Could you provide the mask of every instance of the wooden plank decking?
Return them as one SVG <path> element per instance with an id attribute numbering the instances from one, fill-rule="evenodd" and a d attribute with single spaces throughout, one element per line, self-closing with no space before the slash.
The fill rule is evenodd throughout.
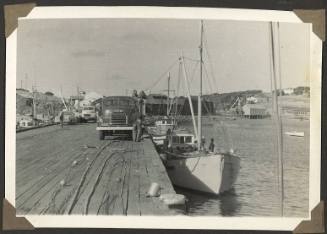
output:
<path id="1" fill-rule="evenodd" d="M 66 126 L 62 129 L 58 126 L 37 129 L 17 134 L 16 149 L 16 208 L 17 214 L 87 214 L 110 215 L 175 215 L 177 211 L 169 208 L 156 197 L 145 197 L 152 181 L 160 184 L 163 193 L 175 193 L 163 165 L 150 140 L 146 139 L 139 143 L 130 141 L 114 140 L 99 141 L 94 124 L 83 124 L 85 125 Z"/>

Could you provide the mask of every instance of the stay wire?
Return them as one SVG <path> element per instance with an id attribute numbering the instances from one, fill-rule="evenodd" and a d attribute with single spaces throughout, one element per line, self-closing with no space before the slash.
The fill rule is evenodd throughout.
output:
<path id="1" fill-rule="evenodd" d="M 190 83 L 192 83 L 194 79 L 195 75 L 194 77 L 195 73 L 195 72 L 197 68 L 200 63 L 200 61 L 198 61 L 194 66 L 192 71 L 190 79 Z"/>
<path id="2" fill-rule="evenodd" d="M 210 68 L 212 78 L 215 86 L 216 92 L 218 92 L 218 86 L 216 82 L 216 78 L 213 71 L 214 71 L 212 62 L 210 54 L 208 48 L 208 44 L 205 29 L 204 31 L 204 37 L 203 35 L 204 40 L 204 44 L 205 54 L 208 60 Z"/>
<path id="3" fill-rule="evenodd" d="M 153 84 L 146 89 L 144 90 L 150 90 L 154 88 L 161 80 L 164 76 L 165 78 L 165 75 L 167 75 L 167 73 L 177 64 L 175 63 L 179 61 L 179 59 L 177 59 L 165 70 L 166 71 L 162 73 Z"/>

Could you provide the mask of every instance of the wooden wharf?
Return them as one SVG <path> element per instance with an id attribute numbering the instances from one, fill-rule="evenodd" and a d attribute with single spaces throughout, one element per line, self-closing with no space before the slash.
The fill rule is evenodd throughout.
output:
<path id="1" fill-rule="evenodd" d="M 17 133 L 16 138 L 16 214 L 64 214 L 85 215 L 89 214 L 96 215 L 170 215 L 181 214 L 180 210 L 173 209 L 165 204 L 157 197 L 147 197 L 147 191 L 153 182 L 160 184 L 162 194 L 176 194 L 166 171 L 150 139 L 145 139 L 140 142 L 134 142 L 129 140 L 115 139 L 100 141 L 94 124 L 81 124 L 79 125 L 53 126 Z"/>

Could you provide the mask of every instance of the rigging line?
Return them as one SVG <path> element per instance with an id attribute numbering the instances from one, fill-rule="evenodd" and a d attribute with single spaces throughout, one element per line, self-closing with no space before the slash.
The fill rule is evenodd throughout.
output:
<path id="1" fill-rule="evenodd" d="M 184 59 L 195 62 L 200 62 L 200 60 L 199 59 L 195 59 L 187 57 L 184 56 Z"/>
<path id="2" fill-rule="evenodd" d="M 209 62 L 211 73 L 212 79 L 213 79 L 216 90 L 218 93 L 218 86 L 216 80 L 216 78 L 213 71 L 214 71 L 212 62 L 210 54 L 209 55 L 208 44 L 206 35 L 206 31 L 204 29 L 204 48 L 206 53 L 205 53 L 207 58 Z"/>
<path id="3" fill-rule="evenodd" d="M 204 67 L 205 74 L 207 78 L 207 81 L 209 85 L 209 92 L 212 93 L 213 93 L 212 87 L 212 83 L 211 83 L 207 69 L 205 64 L 203 64 L 203 69 Z"/>
<path id="4" fill-rule="evenodd" d="M 281 58 L 281 51 L 280 34 L 280 25 L 278 21 L 277 23 L 277 35 L 278 51 L 278 59 L 279 83 L 280 97 L 283 95 L 282 92 L 282 75 Z M 282 113 L 282 99 L 283 98 L 279 98 L 277 105 L 277 106 L 279 109 L 279 114 L 281 115 Z M 282 133 L 283 131 L 283 122 L 281 117 L 280 118 L 280 127 Z M 281 147 L 283 151 L 284 146 L 283 145 L 283 134 L 281 137 Z"/>
<path id="5" fill-rule="evenodd" d="M 195 73 L 195 72 L 197 68 L 200 63 L 200 61 L 198 61 L 194 66 L 192 71 L 190 79 L 190 83 L 192 83 L 194 79 L 195 75 L 194 77 Z"/>
<path id="6" fill-rule="evenodd" d="M 180 116 L 182 111 L 183 111 L 184 105 L 185 107 L 185 99 L 184 101 L 182 105 L 181 105 L 179 110 L 178 108 L 178 103 L 180 99 L 179 98 L 179 93 L 182 74 L 182 63 L 180 62 L 179 64 L 178 83 L 176 99 L 176 110 L 175 117 Z M 183 82 L 182 84 L 185 90 L 184 84 Z"/>
<path id="7" fill-rule="evenodd" d="M 282 75 L 281 64 L 281 51 L 280 36 L 280 25 L 278 21 L 277 23 L 277 37 L 278 41 L 277 39 L 278 47 L 278 59 L 279 81 L 279 87 L 281 91 L 282 89 L 282 78 L 280 77 L 282 77 L 281 73 Z"/>
<path id="8" fill-rule="evenodd" d="M 153 84 L 146 89 L 144 90 L 150 90 L 154 88 L 160 81 L 163 77 L 165 77 L 168 72 L 177 64 L 175 63 L 179 61 L 179 59 L 175 60 L 165 71 L 166 72 L 163 72 Z"/>
<path id="9" fill-rule="evenodd" d="M 225 144 L 226 144 L 228 148 L 232 148 L 233 146 L 233 142 L 230 135 L 228 131 L 225 127 L 225 124 L 224 126 L 220 120 L 218 122 L 219 126 L 220 125 L 223 135 L 227 137 L 227 138 L 226 140 L 224 136 L 223 139 L 223 140 Z M 204 102 L 204 106 L 209 116 L 209 118 L 213 121 L 211 122 L 215 122 L 213 116 L 209 110 L 206 102 Z M 217 124 L 217 128 L 218 130 L 218 126 Z"/>
<path id="10" fill-rule="evenodd" d="M 271 22 L 271 40 L 272 46 L 271 44 L 272 49 L 271 54 L 271 72 L 272 70 L 271 77 L 271 88 L 272 96 L 273 110 L 275 114 L 278 113 L 278 108 L 277 104 L 278 96 L 277 91 L 278 93 L 277 87 L 276 83 L 274 87 L 274 83 L 275 83 L 277 82 L 275 78 L 276 74 L 276 66 L 274 50 L 275 46 L 274 43 L 273 30 L 273 26 Z M 277 179 L 278 191 L 281 192 L 280 174 L 280 170 L 279 161 L 277 161 L 277 173 L 278 177 Z M 275 151 L 278 156 L 278 142 L 276 143 L 275 141 L 274 146 L 276 147 L 275 150 Z M 275 90 L 275 95 L 277 95 L 277 99 L 275 101 L 274 98 L 273 90 Z M 274 118 L 276 126 L 277 125 L 278 125 L 277 121 L 276 116 Z M 276 137 L 278 138 L 278 133 L 274 132 L 276 133 Z M 275 130 L 273 124 L 273 130 Z M 276 149 L 277 147 L 277 151 Z"/>
<path id="11" fill-rule="evenodd" d="M 179 63 L 178 72 L 178 76 L 177 85 L 175 99 L 175 118 L 176 118 L 178 110 L 178 103 L 179 97 L 178 99 L 179 95 L 180 83 L 182 71 L 181 63 Z"/>
<path id="12" fill-rule="evenodd" d="M 271 50 L 269 54 L 270 60 L 270 81 L 272 97 L 273 108 L 273 112 L 276 112 L 275 107 L 273 93 L 274 86 L 273 88 L 274 72 L 274 60 L 273 62 L 274 57 L 272 43 L 273 45 L 272 24 L 271 27 L 269 30 L 271 30 L 270 32 L 271 36 L 270 41 L 271 45 L 270 43 Z M 280 175 L 278 160 L 277 161 L 277 176 L 278 174 L 277 182 L 278 190 L 280 193 L 279 173 Z M 277 142 L 273 141 L 274 143 L 274 149 L 276 153 L 277 155 L 278 153 L 276 149 L 277 148 L 278 148 Z M 272 125 L 272 129 L 274 132 L 274 125 Z"/>
<path id="13" fill-rule="evenodd" d="M 278 52 L 278 65 L 279 83 L 279 88 L 280 96 L 282 96 L 282 78 L 281 61 L 281 52 L 280 35 L 280 26 L 278 21 L 277 23 L 277 34 Z M 279 112 L 281 115 L 282 109 L 282 98 L 278 98 L 280 99 L 278 100 L 280 109 Z M 280 118 L 281 129 L 283 130 L 282 118 L 281 120 Z M 284 147 L 282 146 L 281 146 L 282 148 Z M 282 143 L 283 145 L 283 140 Z"/>
<path id="14" fill-rule="evenodd" d="M 220 125 L 221 130 L 222 128 L 223 135 L 227 137 L 227 139 L 223 138 L 224 141 L 228 148 L 234 148 L 234 142 L 229 131 L 228 130 L 221 120 L 218 121 L 217 130 Z M 214 122 L 215 122 L 213 116 L 209 110 L 209 109 L 206 102 L 204 102 L 204 107 L 206 110 L 208 114 L 210 119 Z M 203 99 L 206 100 L 208 99 Z"/>

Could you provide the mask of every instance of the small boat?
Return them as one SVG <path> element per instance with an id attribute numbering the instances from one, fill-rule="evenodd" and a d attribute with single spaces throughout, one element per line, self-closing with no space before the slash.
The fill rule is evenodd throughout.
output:
<path id="1" fill-rule="evenodd" d="M 289 132 L 285 132 L 285 135 L 292 136 L 300 137 L 304 137 L 304 132 L 291 131 Z"/>
<path id="2" fill-rule="evenodd" d="M 161 146 L 163 145 L 167 135 L 167 132 L 172 131 L 177 125 L 177 123 L 175 119 L 166 117 L 167 118 L 161 119 L 163 120 L 158 120 L 155 122 L 155 126 L 150 127 L 150 125 L 147 129 L 148 132 L 151 136 L 153 141 L 156 145 L 157 146 Z"/>
<path id="3" fill-rule="evenodd" d="M 157 145 L 156 146 L 160 147 L 164 144 L 164 140 L 165 140 L 168 132 L 168 134 L 177 127 L 177 122 L 174 116 L 169 115 L 171 109 L 169 92 L 170 88 L 170 73 L 168 73 L 168 86 L 167 105 L 167 115 L 160 119 L 156 121 L 155 122 L 155 126 L 147 128 L 148 132 L 152 137 L 153 142 Z"/>

